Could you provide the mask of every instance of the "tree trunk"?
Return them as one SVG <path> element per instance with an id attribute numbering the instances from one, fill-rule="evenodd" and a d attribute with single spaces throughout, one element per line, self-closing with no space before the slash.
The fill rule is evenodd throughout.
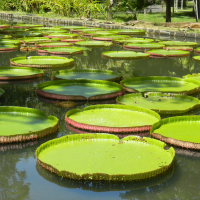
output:
<path id="1" fill-rule="evenodd" d="M 185 0 L 181 0 L 181 10 L 183 10 L 183 4 L 184 2 L 183 1 Z"/>
<path id="2" fill-rule="evenodd" d="M 109 0 L 108 11 L 108 20 L 112 20 L 113 18 L 112 8 L 113 4 L 113 0 Z"/>
<path id="3" fill-rule="evenodd" d="M 166 0 L 166 22 L 171 22 L 171 0 Z"/>

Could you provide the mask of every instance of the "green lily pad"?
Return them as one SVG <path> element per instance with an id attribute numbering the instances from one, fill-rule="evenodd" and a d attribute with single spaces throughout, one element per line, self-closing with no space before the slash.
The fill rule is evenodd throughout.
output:
<path id="1" fill-rule="evenodd" d="M 100 28 L 89 28 L 85 27 L 87 28 L 80 28 L 70 29 L 71 31 L 76 32 L 90 31 L 102 31 L 106 29 Z"/>
<path id="2" fill-rule="evenodd" d="M 32 28 L 29 28 L 30 31 L 39 31 L 39 32 L 51 30 L 56 30 L 54 31 L 59 30 L 61 30 L 61 28 L 55 27 L 36 27 Z"/>
<path id="3" fill-rule="evenodd" d="M 83 31 L 82 34 L 84 36 L 101 35 L 105 35 L 103 36 L 107 35 L 111 35 L 119 33 L 116 31 L 117 32 L 111 31 L 113 32 L 107 31 Z"/>
<path id="4" fill-rule="evenodd" d="M 125 90 L 129 92 L 142 92 L 140 93 L 149 92 L 159 92 L 172 93 L 191 94 L 199 91 L 200 90 L 199 86 L 200 85 L 195 82 L 196 81 L 172 77 L 168 77 L 162 76 L 163 77 L 155 76 L 151 76 L 147 77 L 136 77 L 128 79 L 121 81 L 121 83 L 124 87 Z"/>
<path id="5" fill-rule="evenodd" d="M 0 42 L 0 51 L 7 51 L 18 50 L 18 46 L 11 44 L 1 44 Z"/>
<path id="6" fill-rule="evenodd" d="M 73 43 L 78 42 L 84 40 L 80 38 L 72 38 L 68 39 L 66 38 L 62 39 L 61 37 L 61 42 L 66 42 Z"/>
<path id="7" fill-rule="evenodd" d="M 26 29 L 38 27 L 43 27 L 43 25 L 27 24 L 17 24 L 13 25 L 13 28 L 28 28 Z"/>
<path id="8" fill-rule="evenodd" d="M 145 52 L 151 55 L 150 56 L 166 57 L 182 57 L 189 56 L 190 54 L 190 52 L 181 50 L 172 50 L 158 49 L 154 49 L 156 50 L 150 50 Z"/>
<path id="9" fill-rule="evenodd" d="M 173 41 L 160 41 L 162 42 L 158 42 L 165 45 L 166 46 L 189 46 L 193 47 L 197 46 L 197 43 L 195 42 L 187 42 Z"/>
<path id="10" fill-rule="evenodd" d="M 0 39 L 0 45 L 20 45 L 21 43 L 21 41 L 20 40 L 6 39 Z"/>
<path id="11" fill-rule="evenodd" d="M 0 80 L 18 80 L 34 78 L 42 77 L 44 72 L 42 70 L 30 68 L 24 67 L 0 67 Z"/>
<path id="12" fill-rule="evenodd" d="M 13 37 L 10 35 L 0 35 L 0 39 L 11 39 Z"/>
<path id="13" fill-rule="evenodd" d="M 42 32 L 45 36 L 45 34 L 56 34 L 65 33 L 65 34 L 69 31 L 58 29 L 45 29 L 41 30 L 38 31 Z"/>
<path id="14" fill-rule="evenodd" d="M 52 48 L 42 48 L 38 49 L 38 52 L 41 53 L 46 53 L 62 55 L 71 55 L 83 53 L 84 49 L 80 47 L 54 47 Z"/>
<path id="15" fill-rule="evenodd" d="M 65 27 L 60 28 L 64 30 L 68 30 L 81 29 L 86 29 L 88 27 L 82 26 L 63 26 Z"/>
<path id="16" fill-rule="evenodd" d="M 127 43 L 123 45 L 123 48 L 126 49 L 163 49 L 164 45 L 156 43 Z"/>
<path id="17" fill-rule="evenodd" d="M 99 105 L 84 107 L 83 111 L 76 109 L 68 111 L 65 117 L 66 122 L 71 125 L 77 128 L 99 132 L 106 131 L 104 132 L 121 133 L 130 133 L 150 130 L 152 125 L 160 120 L 160 116 L 155 112 L 145 108 L 134 106 L 120 105 L 108 104 L 103 105 Z"/>
<path id="18" fill-rule="evenodd" d="M 133 35 L 142 35 L 147 33 L 143 30 L 131 29 L 120 29 L 122 30 L 118 32 L 118 34 L 122 34 Z"/>
<path id="19" fill-rule="evenodd" d="M 72 43 L 62 42 L 49 42 L 47 43 L 38 43 L 34 46 L 39 47 L 63 47 L 72 46 L 73 44 Z"/>
<path id="20" fill-rule="evenodd" d="M 11 25 L 9 24 L 4 24 L 2 25 L 1 23 L 0 28 L 1 29 L 10 28 Z"/>
<path id="21" fill-rule="evenodd" d="M 138 59 L 149 58 L 149 55 L 145 53 L 139 53 L 132 51 L 106 51 L 108 52 L 103 52 L 102 55 L 104 57 L 115 59 Z"/>
<path id="22" fill-rule="evenodd" d="M 58 120 L 56 117 L 52 116 L 47 117 L 42 111 L 36 109 L 20 107 L 2 106 L 0 108 L 0 124 L 1 122 L 0 131 L 0 143 L 8 143 L 36 139 L 52 133 L 56 131 L 58 128 Z"/>
<path id="23" fill-rule="evenodd" d="M 45 37 L 52 38 L 76 38 L 80 35 L 76 34 L 73 34 L 61 33 L 52 33 L 47 35 L 45 34 L 44 33 Z"/>
<path id="24" fill-rule="evenodd" d="M 78 41 L 80 42 L 75 42 L 75 45 L 81 46 L 92 47 L 108 47 L 114 45 L 110 42 L 102 41 Z"/>
<path id="25" fill-rule="evenodd" d="M 150 43 L 154 42 L 154 39 L 146 38 L 128 38 L 124 39 L 113 39 L 112 41 L 115 43 L 123 44 L 126 43 Z"/>
<path id="26" fill-rule="evenodd" d="M 185 79 L 191 79 L 197 82 L 197 84 L 199 84 L 200 86 L 200 73 L 197 74 L 193 73 L 194 74 L 189 74 L 182 77 Z"/>
<path id="27" fill-rule="evenodd" d="M 157 123 L 156 123 L 152 126 L 151 133 L 152 136 L 160 140 L 164 141 L 173 145 L 180 146 L 185 148 L 196 149 L 200 150 L 200 137 L 199 133 L 200 125 L 200 116 L 191 116 L 187 115 L 189 116 L 182 116 L 166 118 Z"/>
<path id="28" fill-rule="evenodd" d="M 7 29 L 3 29 L 1 30 L 0 28 L 0 33 L 4 33 L 8 34 L 20 32 L 25 32 L 29 30 L 25 28 L 20 28 L 16 29 L 12 28 L 5 28 Z"/>
<path id="29" fill-rule="evenodd" d="M 196 61 L 200 61 L 200 56 L 193 56 L 193 59 Z"/>
<path id="30" fill-rule="evenodd" d="M 63 70 L 54 73 L 53 78 L 58 79 L 68 79 L 73 80 L 82 79 L 99 80 L 115 81 L 119 81 L 121 79 L 121 75 L 112 71 L 104 70 L 87 69 L 85 70 L 79 69 L 77 70 Z"/>
<path id="31" fill-rule="evenodd" d="M 48 56 L 31 56 L 29 57 L 18 57 L 10 59 L 10 61 L 11 65 L 15 65 L 25 67 L 43 68 L 47 68 L 62 67 L 66 67 L 72 64 L 74 60 L 62 57 Z"/>
<path id="32" fill-rule="evenodd" d="M 37 93 L 42 96 L 49 98 L 64 100 L 87 100 L 114 98 L 118 96 L 123 94 L 123 89 L 119 84 L 112 82 L 108 81 L 96 80 L 57 80 L 55 81 L 50 81 L 40 84 L 38 87 Z"/>
<path id="33" fill-rule="evenodd" d="M 29 44 L 33 44 L 38 43 L 52 41 L 48 38 L 44 37 L 30 37 L 26 38 L 20 38 L 18 39 L 24 43 Z"/>
<path id="34" fill-rule="evenodd" d="M 28 31 L 24 32 L 21 32 L 11 33 L 12 37 L 18 37 L 16 38 L 25 37 L 33 37 L 42 36 L 42 34 L 38 32 L 35 32 Z"/>
<path id="35" fill-rule="evenodd" d="M 187 46 L 169 46 L 167 47 L 163 47 L 163 49 L 170 50 L 178 50 L 191 51 L 193 50 L 193 47 Z"/>
<path id="36" fill-rule="evenodd" d="M 196 108 L 200 106 L 200 102 L 199 99 L 190 96 L 174 94 L 148 92 L 143 95 L 140 93 L 136 93 L 130 94 L 123 96 L 117 97 L 116 101 L 121 104 L 138 106 L 140 107 L 144 107 L 155 111 L 161 114 L 171 114 L 184 113 Z"/>
<path id="37" fill-rule="evenodd" d="M 43 167 L 50 171 L 55 173 L 60 176 L 72 179 L 118 181 L 126 181 L 139 180 L 153 177 L 166 171 L 172 164 L 176 153 L 172 147 L 168 150 L 163 149 L 166 145 L 166 144 L 157 140 L 148 138 L 140 138 L 136 136 L 128 136 L 121 140 L 116 136 L 108 134 L 101 134 L 82 134 L 68 135 L 57 139 L 51 140 L 41 145 L 36 151 L 37 162 Z M 137 152 L 137 154 L 132 154 L 129 152 Z M 69 159 L 63 159 L 67 157 Z"/>
<path id="38" fill-rule="evenodd" d="M 0 98 L 4 95 L 5 91 L 4 90 L 0 88 Z"/>
<path id="39" fill-rule="evenodd" d="M 117 35 L 104 35 L 106 36 L 102 35 L 93 35 L 92 38 L 93 40 L 108 41 L 112 41 L 114 39 L 127 38 L 130 36 L 124 35 L 119 35 L 115 34 Z"/>

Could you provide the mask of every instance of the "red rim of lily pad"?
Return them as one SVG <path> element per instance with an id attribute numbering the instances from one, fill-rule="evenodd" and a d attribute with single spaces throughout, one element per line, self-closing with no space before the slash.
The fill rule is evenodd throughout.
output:
<path id="1" fill-rule="evenodd" d="M 75 39 L 71 38 L 73 39 L 70 38 L 68 39 L 61 39 L 61 42 L 65 42 L 74 43 L 80 41 L 84 40 L 79 38 L 80 39 L 73 38 Z"/>
<path id="2" fill-rule="evenodd" d="M 159 120 L 158 121 L 160 120 L 160 115 L 153 111 L 149 109 L 144 108 L 135 106 L 131 106 L 115 104 L 106 104 L 102 105 L 98 105 L 90 106 L 84 108 L 83 111 L 79 109 L 74 109 L 67 112 L 65 117 L 65 121 L 69 124 L 79 129 L 87 130 L 92 131 L 98 132 L 115 133 L 125 133 L 142 132 L 149 131 L 151 128 L 153 124 L 151 125 L 134 126 L 126 127 L 115 127 L 103 126 L 86 124 L 79 122 L 73 120 L 69 118 L 71 115 L 89 110 L 96 109 L 101 109 L 105 108 L 114 109 L 118 108 L 118 109 L 130 111 L 136 111 L 146 113 L 155 117 Z"/>
<path id="3" fill-rule="evenodd" d="M 15 50 L 18 50 L 18 46 L 12 45 L 7 44 L 9 45 L 4 45 L 3 44 L 4 48 L 1 48 L 1 43 L 0 46 L 0 51 L 4 51 L 8 52 L 6 51 L 11 52 Z"/>

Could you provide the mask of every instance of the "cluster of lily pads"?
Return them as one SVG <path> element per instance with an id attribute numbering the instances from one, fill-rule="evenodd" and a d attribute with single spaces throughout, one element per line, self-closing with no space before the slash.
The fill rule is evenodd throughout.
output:
<path id="1" fill-rule="evenodd" d="M 200 117 L 187 115 L 162 119 L 159 114 L 170 115 L 186 114 L 200 107 L 199 99 L 187 95 L 200 92 L 200 74 L 187 75 L 181 78 L 169 77 L 134 77 L 123 80 L 120 74 L 110 71 L 96 70 L 92 69 L 82 70 L 65 69 L 74 64 L 74 59 L 54 56 L 58 55 L 69 55 L 80 54 L 92 47 L 109 47 L 114 44 L 123 45 L 124 51 L 106 51 L 102 53 L 102 57 L 112 59 L 146 59 L 150 57 L 179 57 L 188 56 L 197 43 L 191 42 L 162 41 L 156 42 L 150 38 L 144 38 L 145 32 L 141 30 L 131 29 L 121 29 L 107 30 L 96 28 L 74 26 L 60 27 L 46 27 L 24 24 L 19 24 L 12 27 L 8 25 L 0 26 L 0 51 L 18 50 L 20 44 L 29 51 L 32 46 L 41 56 L 17 57 L 10 60 L 11 67 L 0 67 L 0 80 L 5 81 L 19 80 L 43 77 L 44 69 L 61 68 L 66 68 L 53 74 L 53 81 L 44 82 L 38 85 L 37 92 L 38 96 L 58 101 L 57 106 L 76 107 L 77 102 L 90 102 L 100 100 L 114 99 L 117 104 L 100 104 L 86 107 L 82 110 L 78 109 L 69 110 L 66 114 L 65 119 L 68 128 L 70 126 L 75 130 L 82 132 L 82 134 L 69 135 L 46 142 L 37 149 L 36 154 L 38 163 L 43 167 L 60 176 L 73 179 L 96 180 L 129 181 L 150 178 L 162 173 L 169 169 L 173 163 L 175 152 L 173 148 L 165 149 L 166 143 L 193 149 L 200 149 L 200 139 L 198 132 L 200 125 Z M 0 144 L 6 143 L 26 141 L 43 137 L 58 130 L 58 119 L 53 116 L 47 116 L 41 111 L 31 108 L 0 106 L 0 119 L 1 123 Z M 149 131 L 155 139 L 136 136 L 127 136 L 120 140 L 115 134 L 124 134 L 143 133 Z M 0 88 L 0 97 L 4 95 L 4 91 Z M 195 56 L 194 60 L 200 60 L 200 56 Z M 13 132 L 13 125 L 17 129 Z M 198 47 L 195 52 L 200 52 Z"/>

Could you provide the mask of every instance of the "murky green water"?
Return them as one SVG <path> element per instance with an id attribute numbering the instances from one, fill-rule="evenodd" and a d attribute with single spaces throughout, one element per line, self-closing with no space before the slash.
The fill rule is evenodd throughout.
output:
<path id="1" fill-rule="evenodd" d="M 68 109 L 59 108 L 54 105 L 55 102 L 37 96 L 36 90 L 38 84 L 47 81 L 52 80 L 53 71 L 46 71 L 43 79 L 29 82 L 19 83 L 4 84 L 0 81 L 0 88 L 4 89 L 6 93 L 4 98 L 0 100 L 0 105 L 15 106 L 23 106 L 40 109 L 48 115 L 53 115 L 59 118 L 60 124 L 58 133 L 46 138 L 28 143 L 13 144 L 7 145 L 0 145 L 0 200 L 23 200 L 28 199 L 35 200 L 41 199 L 46 200 L 81 199 L 86 200 L 95 199 L 121 199 L 142 200 L 157 199 L 161 200 L 170 199 L 172 200 L 199 199 L 200 195 L 200 183 L 199 179 L 200 173 L 200 152 L 185 150 L 178 148 L 176 150 L 176 156 L 174 165 L 167 173 L 156 178 L 144 181 L 127 183 L 103 182 L 84 182 L 67 179 L 63 179 L 43 169 L 36 164 L 35 150 L 39 145 L 48 140 L 68 134 L 75 134 L 66 128 L 64 117 Z M 112 47 L 100 48 L 92 48 L 82 55 L 70 56 L 75 59 L 74 68 L 86 69 L 90 68 L 106 70 L 112 70 L 120 73 L 126 78 L 133 76 L 172 76 L 179 77 L 191 73 L 200 73 L 200 64 L 192 60 L 193 52 L 188 58 L 165 59 L 151 58 L 146 60 L 134 61 L 105 59 L 101 58 L 101 52 L 109 50 L 122 50 L 122 46 L 118 45 Z M 18 56 L 24 56 L 37 55 L 37 52 L 25 53 L 18 51 L 14 52 L 0 53 L 0 67 L 10 66 L 9 59 Z M 77 107 L 83 107 L 86 105 L 80 105 Z M 194 114 L 200 114 L 199 110 Z"/>

